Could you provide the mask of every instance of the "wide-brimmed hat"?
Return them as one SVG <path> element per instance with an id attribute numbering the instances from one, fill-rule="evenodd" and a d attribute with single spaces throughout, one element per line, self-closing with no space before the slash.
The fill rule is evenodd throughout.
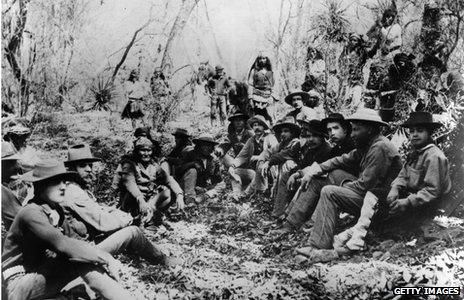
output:
<path id="1" fill-rule="evenodd" d="M 345 119 L 343 115 L 339 113 L 331 113 L 325 118 L 320 121 L 324 124 L 325 127 L 328 123 L 333 122 L 338 122 L 342 124 L 343 125 L 349 125 L 349 122 Z"/>
<path id="2" fill-rule="evenodd" d="M 2 161 L 7 160 L 19 160 L 20 158 L 13 146 L 10 142 L 2 141 L 1 149 L 1 153 Z"/>
<path id="3" fill-rule="evenodd" d="M 265 118 L 264 116 L 260 115 L 256 115 L 247 120 L 249 126 L 252 127 L 252 124 L 257 122 L 263 126 L 266 128 L 264 129 L 270 129 L 270 126 L 268 122 Z"/>
<path id="4" fill-rule="evenodd" d="M 246 121 L 249 117 L 247 115 L 240 112 L 236 112 L 227 119 L 231 122 L 235 119 L 241 118 L 242 119 Z"/>
<path id="5" fill-rule="evenodd" d="M 277 121 L 276 125 L 273 126 L 273 129 L 276 134 L 279 134 L 282 129 L 282 128 L 286 127 L 290 129 L 293 133 L 295 136 L 299 136 L 301 129 L 300 127 L 295 120 L 295 118 L 291 116 L 287 116 L 281 119 L 282 120 Z"/>
<path id="6" fill-rule="evenodd" d="M 216 145 L 219 143 L 217 142 L 216 142 L 213 136 L 208 134 L 204 134 L 197 137 L 199 138 L 193 139 L 193 141 L 195 144 L 199 144 L 203 143 Z"/>
<path id="7" fill-rule="evenodd" d="M 67 166 L 68 166 L 72 164 L 84 162 L 92 162 L 101 161 L 101 159 L 99 158 L 94 157 L 91 152 L 89 145 L 85 144 L 79 144 L 74 146 L 73 146 L 68 149 L 68 160 L 63 163 Z"/>
<path id="8" fill-rule="evenodd" d="M 285 102 L 290 105 L 292 105 L 292 100 L 293 96 L 297 96 L 298 95 L 302 97 L 303 104 L 304 103 L 306 103 L 309 99 L 309 95 L 308 93 L 301 90 L 293 90 L 290 94 L 285 97 Z"/>
<path id="9" fill-rule="evenodd" d="M 443 124 L 436 122 L 433 121 L 433 116 L 432 114 L 427 112 L 420 111 L 418 112 L 412 112 L 407 120 L 400 126 L 408 128 L 415 126 L 422 126 L 427 127 L 432 129 L 436 129 L 442 126 Z"/>
<path id="10" fill-rule="evenodd" d="M 77 172 L 73 172 L 67 171 L 63 162 L 54 159 L 45 160 L 37 163 L 32 171 L 28 172 L 21 176 L 22 180 L 29 182 L 38 182 L 55 178 L 60 177 L 66 180 L 70 180 L 78 182 L 80 181 L 80 177 Z"/>
<path id="11" fill-rule="evenodd" d="M 224 70 L 224 68 L 220 65 L 216 65 L 215 68 L 215 70 Z"/>
<path id="12" fill-rule="evenodd" d="M 187 129 L 181 128 L 176 128 L 174 132 L 173 131 L 172 135 L 177 136 L 179 136 L 190 137 L 190 136 Z"/>
<path id="13" fill-rule="evenodd" d="M 300 126 L 306 125 L 312 133 L 320 136 L 325 137 L 327 136 L 327 131 L 325 123 L 321 121 L 316 119 L 312 119 L 310 120 L 306 118 L 296 120 L 302 125 Z"/>
<path id="14" fill-rule="evenodd" d="M 363 108 L 357 111 L 352 115 L 345 120 L 349 121 L 357 121 L 370 123 L 375 124 L 382 126 L 388 126 L 388 123 L 384 122 L 381 118 L 378 111 L 373 109 Z"/>
<path id="15" fill-rule="evenodd" d="M 14 125 L 5 129 L 5 134 L 26 135 L 31 133 L 31 130 L 27 127 L 21 124 L 17 124 L 15 125 Z"/>

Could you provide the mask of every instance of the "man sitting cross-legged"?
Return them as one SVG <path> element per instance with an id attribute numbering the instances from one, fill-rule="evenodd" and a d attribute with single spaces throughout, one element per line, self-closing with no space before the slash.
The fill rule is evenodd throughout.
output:
<path id="1" fill-rule="evenodd" d="M 399 172 L 401 165 L 399 154 L 395 146 L 385 137 L 380 132 L 381 126 L 388 125 L 381 120 L 377 111 L 369 109 L 362 109 L 348 119 L 352 124 L 352 137 L 356 145 L 356 149 L 347 154 L 333 158 L 320 164 L 309 167 L 304 170 L 304 176 L 302 180 L 302 187 L 307 188 L 310 192 L 305 200 L 317 203 L 313 216 L 314 226 L 309 238 L 309 247 L 298 249 L 298 253 L 308 256 L 312 262 L 330 259 L 334 254 L 332 249 L 335 229 L 339 213 L 344 211 L 358 217 L 363 203 L 364 196 L 369 191 L 381 194 L 387 192 L 390 184 Z M 342 168 L 357 167 L 360 171 L 359 176 L 332 183 L 328 181 L 322 181 L 317 178 L 328 172 Z M 291 220 L 292 214 L 290 214 L 287 220 Z M 320 200 L 316 200 L 320 194 Z M 321 248 L 328 251 L 320 251 Z"/>
<path id="2" fill-rule="evenodd" d="M 80 180 L 75 172 L 67 172 L 63 163 L 53 160 L 38 163 L 32 171 L 23 175 L 23 180 L 32 182 L 34 186 L 34 198 L 26 205 L 20 209 L 9 231 L 3 244 L 2 263 L 3 278 L 7 296 L 11 300 L 42 299 L 57 296 L 65 285 L 76 278 L 81 277 L 95 293 L 104 299 L 133 299 L 129 292 L 124 289 L 118 282 L 118 262 L 109 254 L 119 245 L 113 242 L 100 247 L 65 235 L 68 224 L 63 210 L 60 205 L 65 201 L 67 193 L 67 182 Z"/>
<path id="3" fill-rule="evenodd" d="M 151 263 L 160 264 L 166 263 L 167 257 L 146 238 L 141 229 L 136 226 L 131 226 L 133 219 L 131 215 L 118 209 L 104 206 L 97 203 L 97 200 L 92 192 L 96 179 L 94 167 L 93 163 L 101 160 L 93 156 L 88 145 L 80 144 L 68 149 L 68 159 L 65 163 L 69 170 L 77 173 L 79 181 L 70 181 L 67 187 L 67 193 L 64 201 L 60 204 L 64 209 L 65 217 L 69 224 L 65 232 L 69 236 L 90 241 L 100 242 L 99 247 L 108 251 L 113 254 L 116 254 L 124 251 L 133 254 L 137 254 Z"/>
<path id="4" fill-rule="evenodd" d="M 278 146 L 278 142 L 274 134 L 271 133 L 269 124 L 265 118 L 260 115 L 256 115 L 248 120 L 248 123 L 253 130 L 254 136 L 249 138 L 229 169 L 232 178 L 231 182 L 233 191 L 235 197 L 248 196 L 254 193 L 262 194 L 268 189 L 268 180 L 267 176 L 263 176 L 263 169 L 264 163 L 268 160 L 272 153 L 276 152 Z"/>

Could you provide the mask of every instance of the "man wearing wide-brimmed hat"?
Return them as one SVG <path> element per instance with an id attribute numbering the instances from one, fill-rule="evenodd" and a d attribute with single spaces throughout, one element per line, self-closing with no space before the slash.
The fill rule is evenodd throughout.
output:
<path id="1" fill-rule="evenodd" d="M 233 160 L 238 154 L 242 149 L 248 139 L 254 135 L 252 131 L 247 124 L 248 116 L 238 111 L 227 119 L 231 122 L 228 127 L 228 133 L 226 141 L 218 146 L 215 153 L 221 160 L 225 167 L 228 168 L 233 164 Z"/>
<path id="2" fill-rule="evenodd" d="M 332 113 L 326 118 L 322 120 L 323 126 L 325 126 L 327 130 L 329 141 L 332 147 L 330 157 L 334 157 L 342 155 L 349 152 L 355 148 L 354 144 L 351 138 L 351 126 L 350 122 L 346 120 L 342 114 L 338 113 Z M 345 170 L 348 171 L 354 171 L 352 170 Z"/>
<path id="3" fill-rule="evenodd" d="M 425 219 L 434 217 L 441 197 L 449 192 L 451 188 L 451 182 L 449 174 L 449 163 L 443 152 L 435 145 L 431 136 L 434 130 L 443 125 L 433 121 L 432 115 L 427 112 L 413 112 L 401 126 L 409 129 L 412 149 L 407 158 L 406 162 L 397 177 L 392 183 L 390 191 L 386 199 L 389 206 L 390 220 L 386 220 L 389 224 L 407 228 L 417 227 Z M 374 194 L 368 192 L 365 197 L 358 222 L 352 227 L 339 234 L 336 239 L 337 243 L 334 247 L 337 251 L 346 254 L 365 249 L 365 238 L 372 218 L 377 210 L 378 201 L 383 199 L 378 197 Z"/>
<path id="4" fill-rule="evenodd" d="M 176 128 L 172 134 L 174 136 L 175 142 L 174 146 L 170 153 L 161 161 L 161 167 L 167 172 L 173 176 L 176 176 L 176 171 L 181 165 L 185 154 L 193 149 L 193 146 L 191 141 L 191 137 L 187 129 L 181 128 Z"/>
<path id="5" fill-rule="evenodd" d="M 10 226 L 25 200 L 28 194 L 28 186 L 18 177 L 21 172 L 18 162 L 20 158 L 17 154 L 13 146 L 8 142 L 2 142 L 2 175 L 2 222 L 7 231 L 10 227 Z"/>
<path id="6" fill-rule="evenodd" d="M 254 136 L 249 138 L 229 169 L 232 179 L 231 183 L 234 193 L 234 197 L 248 196 L 254 193 L 262 194 L 268 189 L 268 178 L 262 174 L 263 163 L 268 160 L 271 154 L 276 152 L 278 146 L 278 142 L 274 134 L 270 133 L 270 126 L 267 120 L 262 115 L 256 115 L 248 120 L 248 124 L 253 130 Z"/>
<path id="7" fill-rule="evenodd" d="M 133 299 L 129 292 L 124 289 L 117 281 L 119 274 L 116 260 L 105 250 L 87 242 L 65 236 L 67 221 L 60 205 L 66 198 L 67 181 L 78 180 L 78 174 L 74 172 L 68 172 L 63 163 L 55 160 L 47 160 L 37 164 L 33 171 L 23 175 L 23 180 L 31 182 L 34 186 L 34 198 L 19 211 L 9 231 L 3 244 L 2 263 L 3 278 L 8 299 L 40 299 L 58 296 L 62 288 L 77 277 L 81 277 L 95 293 L 106 299 Z M 57 253 L 53 257 L 48 253 Z"/>
<path id="8" fill-rule="evenodd" d="M 67 228 L 67 235 L 94 242 L 96 238 L 108 237 L 108 240 L 101 245 L 107 245 L 106 250 L 113 254 L 124 251 L 138 254 L 143 258 L 147 259 L 151 263 L 164 263 L 166 258 L 155 246 L 151 244 L 140 229 L 135 226 L 130 226 L 134 220 L 131 215 L 118 209 L 99 205 L 96 198 L 92 192 L 96 178 L 93 163 L 101 160 L 93 156 L 87 144 L 78 144 L 68 149 L 68 160 L 64 163 L 71 171 L 75 171 L 79 176 L 80 181 L 70 181 L 67 187 L 67 195 L 65 201 L 60 205 L 63 207 L 68 220 L 72 220 Z M 119 245 L 118 249 L 113 249 L 113 242 Z"/>
<path id="9" fill-rule="evenodd" d="M 179 182 L 185 193 L 186 204 L 190 205 L 201 202 L 201 198 L 197 197 L 196 189 L 205 192 L 205 196 L 212 197 L 225 186 L 220 169 L 220 163 L 218 159 L 212 155 L 215 148 L 218 144 L 212 136 L 208 134 L 204 134 L 193 140 L 195 147 L 184 156 L 182 165 L 177 175 Z"/>
<path id="10" fill-rule="evenodd" d="M 275 207 L 273 213 L 274 217 L 282 217 L 287 206 L 290 202 L 295 193 L 296 187 L 302 175 L 301 170 L 315 162 L 322 162 L 330 158 L 330 147 L 325 140 L 326 133 L 320 120 L 313 120 L 301 119 L 297 122 L 301 125 L 301 132 L 299 141 L 291 150 L 290 156 L 294 160 L 288 161 L 283 165 L 282 171 L 279 175 L 278 187 L 275 202 Z M 283 228 L 279 229 L 279 234 L 290 230 L 292 228 L 286 228 L 285 222 Z"/>
<path id="11" fill-rule="evenodd" d="M 314 108 L 316 105 L 312 107 L 305 106 L 305 103 L 308 103 L 310 99 L 309 94 L 300 90 L 295 90 L 285 97 L 285 102 L 295 108 L 286 115 L 291 116 L 296 119 L 300 119 L 305 118 L 310 120 L 315 119 L 320 119 L 321 116 L 318 113 Z"/>
<path id="12" fill-rule="evenodd" d="M 342 211 L 347 211 L 354 214 L 359 214 L 365 196 L 368 191 L 379 195 L 388 193 L 390 184 L 396 176 L 401 168 L 400 156 L 395 146 L 385 137 L 381 133 L 381 127 L 389 125 L 382 121 L 377 111 L 370 109 L 362 109 L 346 119 L 352 123 L 352 136 L 355 143 L 356 149 L 347 154 L 333 158 L 320 164 L 310 166 L 303 171 L 305 175 L 302 180 L 302 188 L 309 190 L 309 194 L 303 192 L 304 201 L 310 201 L 313 205 L 317 203 L 313 216 L 314 226 L 309 239 L 309 247 L 298 249 L 298 253 L 308 256 L 313 262 L 328 259 L 338 255 L 333 249 L 333 240 L 338 214 Z M 329 178 L 332 182 L 318 179 L 318 175 L 336 171 L 342 175 L 331 178 L 329 173 Z M 340 169 L 341 167 L 351 167 L 360 169 L 358 177 L 356 177 Z M 294 214 L 290 214 L 286 221 L 291 220 Z"/>

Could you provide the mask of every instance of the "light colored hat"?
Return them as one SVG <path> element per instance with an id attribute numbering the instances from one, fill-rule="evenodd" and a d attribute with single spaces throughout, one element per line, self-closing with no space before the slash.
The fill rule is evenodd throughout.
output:
<path id="1" fill-rule="evenodd" d="M 286 116 L 277 122 L 273 127 L 274 132 L 278 133 L 283 129 L 281 128 L 285 127 L 289 128 L 292 131 L 295 136 L 299 136 L 300 132 L 300 126 L 296 123 L 295 118 L 294 118 L 291 116 Z"/>
<path id="2" fill-rule="evenodd" d="M 270 126 L 268 122 L 264 117 L 265 116 L 260 115 L 256 115 L 247 120 L 249 126 L 252 127 L 252 124 L 256 122 L 257 122 L 263 126 L 266 128 L 264 129 L 270 129 Z"/>
<path id="3" fill-rule="evenodd" d="M 13 145 L 10 142 L 2 141 L 2 147 L 1 151 L 2 161 L 7 160 L 19 160 L 20 158 L 17 154 L 16 150 L 15 150 Z"/>
<path id="4" fill-rule="evenodd" d="M 51 179 L 57 177 L 62 177 L 63 179 L 67 179 L 78 182 L 80 181 L 80 177 L 77 172 L 71 172 L 67 171 L 63 162 L 53 159 L 48 159 L 50 160 L 45 160 L 38 163 L 36 165 L 32 171 L 28 172 L 21 176 L 24 181 L 31 182 L 39 182 L 44 180 Z"/>
<path id="5" fill-rule="evenodd" d="M 68 150 L 68 160 L 63 163 L 67 166 L 68 166 L 72 163 L 82 162 L 86 161 L 87 162 L 92 162 L 101 161 L 101 159 L 94 157 L 91 152 L 89 145 L 85 144 L 80 144 L 70 147 Z"/>
<path id="6" fill-rule="evenodd" d="M 381 118 L 377 110 L 365 108 L 362 108 L 357 111 L 351 116 L 345 119 L 348 121 L 357 121 L 373 123 L 379 125 L 384 126 L 388 126 L 388 123 L 384 122 Z"/>
<path id="7" fill-rule="evenodd" d="M 304 103 L 306 103 L 309 99 L 309 95 L 308 93 L 301 90 L 293 90 L 290 94 L 285 97 L 285 102 L 290 105 L 292 105 L 292 100 L 293 96 L 297 96 L 298 95 L 302 97 L 303 104 Z"/>

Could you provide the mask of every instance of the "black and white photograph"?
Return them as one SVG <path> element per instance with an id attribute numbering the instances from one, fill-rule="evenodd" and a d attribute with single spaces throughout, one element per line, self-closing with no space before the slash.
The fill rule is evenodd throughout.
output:
<path id="1" fill-rule="evenodd" d="M 1 298 L 7 300 L 48 299 L 107 300 L 288 300 L 292 299 L 361 300 L 464 300 L 464 0 L 2 0 L 1 73 Z"/>

